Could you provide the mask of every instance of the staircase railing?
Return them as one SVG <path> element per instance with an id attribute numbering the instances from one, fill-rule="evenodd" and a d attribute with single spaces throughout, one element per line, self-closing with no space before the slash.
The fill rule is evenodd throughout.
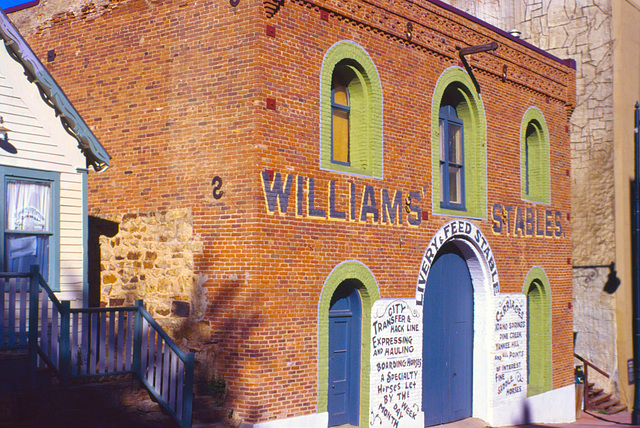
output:
<path id="1" fill-rule="evenodd" d="M 0 273 L 0 350 L 27 350 L 28 360 L 28 381 L 32 389 L 36 387 L 36 367 L 49 367 L 64 385 L 70 378 L 104 376 L 130 373 L 136 376 L 164 409 L 184 428 L 191 428 L 192 418 L 194 363 L 194 354 L 183 352 L 143 307 L 143 300 L 137 300 L 135 306 L 112 308 L 70 308 L 70 302 L 59 300 L 39 273 L 38 266 L 32 266 L 31 273 Z"/>
<path id="2" fill-rule="evenodd" d="M 585 411 L 590 410 L 588 397 L 589 391 L 588 375 L 589 367 L 593 368 L 596 371 L 608 379 L 611 376 L 605 372 L 586 359 L 575 353 L 574 352 L 574 357 L 584 363 L 584 388 L 583 395 L 584 393 L 583 402 L 583 410 Z"/>

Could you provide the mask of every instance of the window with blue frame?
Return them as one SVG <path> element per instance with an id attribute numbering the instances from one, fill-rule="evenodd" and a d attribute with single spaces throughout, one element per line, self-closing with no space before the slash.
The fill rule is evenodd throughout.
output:
<path id="1" fill-rule="evenodd" d="M 433 96 L 430 120 L 431 124 L 432 205 L 434 214 L 487 219 L 487 191 L 486 120 L 482 101 L 472 80 L 462 67 L 449 67 L 439 78 Z"/>
<path id="2" fill-rule="evenodd" d="M 3 183 L 0 197 L 4 206 L 4 215 L 2 219 L 2 238 L 0 242 L 3 255 L 1 262 L 0 271 L 9 272 L 28 272 L 33 264 L 39 265 L 41 274 L 50 286 L 55 290 L 59 286 L 57 278 L 59 254 L 59 173 L 7 167 L 0 167 Z"/>
<path id="3" fill-rule="evenodd" d="M 379 178 L 383 177 L 382 103 L 382 89 L 375 65 L 365 50 L 353 42 L 341 41 L 332 46 L 326 54 L 323 62 L 320 80 L 321 95 L 320 102 L 320 165 L 322 169 L 338 172 Z"/>
<path id="4" fill-rule="evenodd" d="M 440 108 L 439 117 L 439 128 L 440 178 L 440 188 L 441 208 L 465 210 L 464 197 L 464 157 L 463 134 L 463 122 L 458 116 L 454 107 L 450 105 L 446 105 Z"/>

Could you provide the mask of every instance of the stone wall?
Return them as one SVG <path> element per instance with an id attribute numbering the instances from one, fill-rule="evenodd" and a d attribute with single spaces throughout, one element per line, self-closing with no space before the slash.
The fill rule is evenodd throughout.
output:
<path id="1" fill-rule="evenodd" d="M 575 2 L 552 0 L 537 0 L 527 5 L 520 29 L 525 40 L 562 58 L 574 58 L 577 64 L 576 77 L 577 105 L 571 119 L 573 264 L 578 265 L 607 264 L 612 262 L 612 254 L 615 248 L 614 235 L 614 187 L 613 107 L 612 10 L 610 1 L 579 5 Z"/>
<path id="2" fill-rule="evenodd" d="M 207 368 L 203 374 L 208 377 L 215 357 L 214 346 L 210 341 L 210 326 L 204 319 L 207 306 L 204 285 L 207 279 L 206 275 L 194 274 L 194 254 L 202 252 L 202 242 L 193 230 L 193 219 L 189 209 L 175 209 L 164 212 L 132 213 L 103 217 L 119 224 L 119 232 L 112 238 L 100 237 L 101 259 L 101 306 L 132 306 L 136 299 L 143 299 L 145 308 L 152 316 L 177 342 L 186 351 L 197 351 L 196 359 Z"/>
<path id="3" fill-rule="evenodd" d="M 617 367 L 616 336 L 616 315 L 615 296 L 603 291 L 609 272 L 609 268 L 586 268 L 582 269 L 574 269 L 574 292 L 573 296 L 574 318 L 574 333 L 576 331 L 575 352 L 588 360 L 609 374 L 611 378 L 607 379 L 593 370 L 589 370 L 589 381 L 594 382 L 607 391 L 617 391 L 619 382 Z"/>

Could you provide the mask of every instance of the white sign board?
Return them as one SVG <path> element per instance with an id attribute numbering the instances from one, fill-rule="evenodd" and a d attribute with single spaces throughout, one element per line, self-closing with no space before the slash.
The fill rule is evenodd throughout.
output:
<path id="1" fill-rule="evenodd" d="M 499 294 L 496 299 L 494 339 L 495 346 L 494 351 L 494 402 L 496 406 L 514 399 L 525 399 L 527 392 L 527 299 L 524 294 Z"/>
<path id="2" fill-rule="evenodd" d="M 370 360 L 371 365 L 370 386 L 370 405 L 369 426 L 377 428 L 424 427 L 424 418 L 421 411 L 422 401 L 422 313 L 418 310 L 414 299 L 382 299 L 375 302 L 372 309 L 372 342 Z"/>

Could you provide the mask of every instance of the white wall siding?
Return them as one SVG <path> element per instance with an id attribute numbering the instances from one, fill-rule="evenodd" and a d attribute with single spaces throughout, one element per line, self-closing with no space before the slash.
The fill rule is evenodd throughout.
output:
<path id="1" fill-rule="evenodd" d="M 84 258 L 87 257 L 84 239 L 84 222 L 88 220 L 82 216 L 85 196 L 83 190 L 83 174 L 76 171 L 86 167 L 86 160 L 78 147 L 78 142 L 65 131 L 54 110 L 43 101 L 36 86 L 28 82 L 21 65 L 11 58 L 2 43 L 0 47 L 0 114 L 4 119 L 5 126 L 10 129 L 9 140 L 19 150 L 16 156 L 0 151 L 0 165 L 58 172 L 60 173 L 60 220 L 59 227 L 60 259 L 59 268 L 60 298 L 73 301 L 73 306 L 81 306 L 83 293 Z"/>

